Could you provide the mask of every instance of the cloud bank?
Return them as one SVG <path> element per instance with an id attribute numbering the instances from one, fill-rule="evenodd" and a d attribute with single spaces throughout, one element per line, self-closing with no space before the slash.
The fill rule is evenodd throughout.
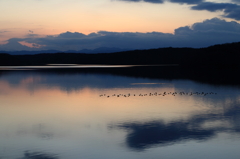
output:
<path id="1" fill-rule="evenodd" d="M 44 37 L 40 38 L 28 36 L 28 38 L 15 38 L 9 39 L 7 44 L 3 45 L 0 45 L 0 50 L 14 51 L 19 50 L 57 50 L 64 51 L 71 50 L 94 49 L 101 47 L 112 47 L 124 49 L 146 49 L 166 47 L 191 47 L 196 48 L 207 47 L 211 45 L 227 43 L 236 42 L 240 42 L 240 24 L 234 21 L 228 22 L 224 20 L 215 18 L 196 23 L 190 26 L 179 27 L 175 30 L 174 34 L 158 32 L 141 33 L 139 32 L 117 32 L 101 31 L 93 33 L 87 35 L 77 32 L 68 32 L 62 33 L 58 35 L 51 35 Z M 31 47 L 26 46 L 22 45 L 22 42 L 26 43 L 31 44 Z"/>
<path id="2" fill-rule="evenodd" d="M 230 18 L 237 20 L 240 20 L 240 5 L 229 3 L 218 3 L 206 2 L 202 2 L 204 3 L 199 3 L 198 5 L 191 7 L 191 9 L 196 10 L 206 10 L 212 12 L 219 11 L 223 11 L 224 13 L 223 17 Z"/>
<path id="3" fill-rule="evenodd" d="M 195 5 L 189 8 L 193 10 L 204 10 L 212 12 L 221 11 L 223 11 L 224 14 L 220 16 L 227 18 L 230 18 L 236 20 L 240 20 L 240 0 L 232 0 L 232 3 L 221 3 L 209 2 L 205 2 L 205 0 L 118 0 L 120 1 L 135 2 L 139 2 L 158 3 L 164 3 L 165 1 L 169 1 L 169 2 L 182 4 Z"/>

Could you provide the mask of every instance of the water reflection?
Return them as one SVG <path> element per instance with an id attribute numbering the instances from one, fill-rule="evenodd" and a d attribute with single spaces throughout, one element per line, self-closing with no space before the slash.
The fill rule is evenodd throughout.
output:
<path id="1" fill-rule="evenodd" d="M 128 122 L 120 124 L 112 125 L 108 128 L 117 128 L 126 129 L 128 133 L 126 137 L 126 145 L 131 149 L 142 151 L 148 148 L 156 146 L 165 146 L 170 144 L 174 144 L 188 140 L 197 140 L 201 141 L 208 140 L 212 138 L 217 136 L 218 133 L 223 132 L 236 133 L 240 133 L 240 126 L 239 122 L 240 118 L 240 103 L 234 103 L 234 105 L 228 105 L 225 109 L 220 112 L 211 112 L 207 114 L 196 114 L 186 120 L 180 120 L 174 121 L 167 123 L 163 121 L 159 120 L 155 120 L 148 122 L 143 123 L 139 122 Z"/>
<path id="2" fill-rule="evenodd" d="M 24 157 L 18 159 L 57 159 L 59 158 L 55 155 L 51 155 L 37 152 L 31 152 L 25 151 L 24 153 Z"/>
<path id="3" fill-rule="evenodd" d="M 222 85 L 210 85 L 188 80 L 153 78 L 145 78 L 81 72 L 70 74 L 51 72 L 42 72 L 28 71 L 26 72 L 5 72 L 0 75 L 0 158 L 43 159 L 69 159 L 84 158 L 88 159 L 107 158 L 127 158 L 134 159 L 157 158 L 183 158 L 188 159 L 193 158 L 200 159 L 204 157 L 201 152 L 206 152 L 208 158 L 226 158 L 229 153 L 239 156 L 240 136 L 240 92 L 239 88 Z M 200 153 L 197 157 L 194 152 Z"/>
<path id="4" fill-rule="evenodd" d="M 44 85 L 48 87 L 59 87 L 63 90 L 72 91 L 81 89 L 87 87 L 104 89 L 109 88 L 133 87 L 142 87 L 139 85 L 133 85 L 130 83 L 140 81 L 144 82 L 155 81 L 159 81 L 157 80 L 143 79 L 117 76 L 96 74 L 87 74 L 83 73 L 66 75 L 56 74 L 48 74 L 42 73 L 40 74 L 36 72 L 16 72 L 14 73 L 9 73 L 4 76 L 0 78 L 2 81 L 6 81 L 10 84 L 14 86 L 15 85 L 20 86 L 18 85 L 27 84 L 24 86 L 30 87 L 34 86 L 38 87 L 42 87 Z M 150 86 L 150 85 L 147 87 L 155 87 L 154 85 Z"/>

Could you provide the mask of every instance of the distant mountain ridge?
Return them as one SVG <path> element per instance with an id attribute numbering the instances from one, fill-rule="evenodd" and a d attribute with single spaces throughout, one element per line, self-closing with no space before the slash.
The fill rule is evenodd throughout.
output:
<path id="1" fill-rule="evenodd" d="M 29 51 L 25 50 L 17 51 L 1 51 L 0 49 L 0 53 L 6 53 L 12 55 L 31 55 L 43 53 L 90 53 L 88 54 L 97 53 L 110 53 L 126 51 L 130 50 L 132 49 L 124 49 L 112 47 L 101 47 L 94 49 L 90 49 L 74 50 L 63 51 L 55 50 L 43 50 Z"/>

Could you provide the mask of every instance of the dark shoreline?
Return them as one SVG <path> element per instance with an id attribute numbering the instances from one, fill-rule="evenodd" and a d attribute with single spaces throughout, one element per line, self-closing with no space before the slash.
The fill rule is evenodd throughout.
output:
<path id="1" fill-rule="evenodd" d="M 198 68 L 207 69 L 211 68 L 220 69 L 239 69 L 240 67 L 239 58 L 240 60 L 240 42 L 236 43 L 232 43 L 228 44 L 216 45 L 210 47 L 197 49 L 191 48 L 164 48 L 144 50 L 124 51 L 126 52 L 110 53 L 89 54 L 81 53 L 48 53 L 32 55 L 18 55 L 0 54 L 0 66 L 43 66 L 49 64 L 90 64 L 117 65 L 156 65 L 177 64 L 181 67 L 185 69 L 193 69 Z"/>
<path id="2" fill-rule="evenodd" d="M 145 50 L 139 50 L 114 53 L 87 54 L 81 53 L 54 53 L 30 55 L 18 55 L 0 54 L 0 66 L 45 66 L 48 64 L 67 64 L 90 65 L 90 64 L 97 65 L 138 65 L 134 67 L 104 68 L 53 68 L 34 70 L 43 73 L 66 74 L 77 74 L 81 73 L 88 74 L 108 74 L 120 76 L 126 76 L 138 78 L 168 79 L 166 80 L 184 79 L 193 80 L 199 82 L 207 83 L 215 85 L 240 85 L 240 79 L 239 72 L 240 68 L 240 42 L 236 43 L 217 45 L 206 48 L 197 49 L 189 48 L 165 48 Z M 0 76 L 8 72 L 0 69 Z M 163 65 L 169 65 L 167 66 L 161 66 Z"/>

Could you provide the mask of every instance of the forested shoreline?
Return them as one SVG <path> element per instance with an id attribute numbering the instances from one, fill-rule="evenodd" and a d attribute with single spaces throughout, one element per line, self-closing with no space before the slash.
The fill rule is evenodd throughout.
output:
<path id="1" fill-rule="evenodd" d="M 12 55 L 4 53 L 0 53 L 0 66 L 31 66 L 35 65 L 58 64 L 94 64 L 117 65 L 153 65 L 172 64 L 176 64 L 181 67 L 188 68 L 210 68 L 231 69 L 235 69 L 240 68 L 240 62 L 239 64 L 240 54 L 240 42 L 236 43 L 231 43 L 211 46 L 206 48 L 198 48 L 200 49 L 192 48 L 164 48 L 144 50 L 137 50 L 121 52 L 113 53 L 100 53 L 96 54 L 76 53 L 47 53 L 31 55 Z"/>

